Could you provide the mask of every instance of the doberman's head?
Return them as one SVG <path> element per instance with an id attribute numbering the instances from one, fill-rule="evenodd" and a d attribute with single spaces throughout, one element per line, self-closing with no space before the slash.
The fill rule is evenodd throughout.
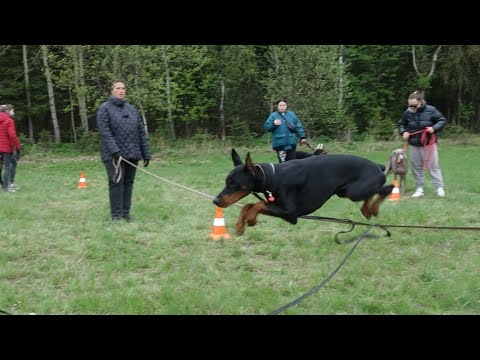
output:
<path id="1" fill-rule="evenodd" d="M 226 179 L 226 187 L 217 195 L 213 201 L 219 207 L 225 208 L 235 203 L 252 192 L 255 185 L 255 172 L 254 165 L 250 156 L 250 153 L 248 153 L 244 164 L 233 147 L 231 153 L 233 162 L 235 167 L 228 175 Z"/>

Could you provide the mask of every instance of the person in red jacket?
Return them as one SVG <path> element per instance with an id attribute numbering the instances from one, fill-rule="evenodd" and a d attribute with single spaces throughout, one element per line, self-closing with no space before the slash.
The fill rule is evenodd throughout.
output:
<path id="1" fill-rule="evenodd" d="M 3 158 L 4 165 L 3 182 L 2 188 L 4 192 L 8 192 L 10 188 L 9 184 L 11 177 L 12 167 L 12 163 L 15 163 L 16 159 L 14 159 L 15 154 L 18 158 L 21 149 L 21 145 L 16 133 L 15 123 L 12 117 L 14 113 L 14 107 L 10 104 L 6 104 L 4 105 L 0 105 L 0 154 Z"/>

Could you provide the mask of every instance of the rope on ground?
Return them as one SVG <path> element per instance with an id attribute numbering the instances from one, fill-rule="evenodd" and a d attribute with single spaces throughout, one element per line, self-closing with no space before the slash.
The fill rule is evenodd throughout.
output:
<path id="1" fill-rule="evenodd" d="M 378 227 L 386 229 L 390 227 L 397 228 L 412 228 L 427 229 L 450 230 L 469 230 L 480 231 L 480 227 L 467 227 L 445 226 L 439 226 L 417 225 L 405 225 L 385 224 L 372 224 L 374 225 Z M 336 218 L 313 216 L 315 215 L 305 215 L 299 217 L 301 218 L 315 220 L 342 223 L 354 225 L 361 225 L 368 226 L 373 225 L 369 223 L 361 222 L 357 222 L 347 219 Z"/>
<path id="2" fill-rule="evenodd" d="M 303 295 L 289 303 L 274 311 L 268 314 L 271 315 L 276 315 L 293 306 L 297 304 L 306 298 L 318 291 L 337 273 L 354 251 L 359 244 L 367 235 L 370 230 L 377 225 L 373 224 L 358 238 L 356 242 L 351 249 L 340 263 L 334 270 L 331 274 L 326 277 L 320 284 L 309 291 Z"/>

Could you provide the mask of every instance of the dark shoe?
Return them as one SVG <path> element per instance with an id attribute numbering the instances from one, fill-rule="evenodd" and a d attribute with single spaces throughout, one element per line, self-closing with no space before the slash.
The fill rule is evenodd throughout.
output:
<path id="1" fill-rule="evenodd" d="M 129 215 L 123 215 L 122 217 L 125 221 L 130 222 L 132 221 L 131 216 Z"/>

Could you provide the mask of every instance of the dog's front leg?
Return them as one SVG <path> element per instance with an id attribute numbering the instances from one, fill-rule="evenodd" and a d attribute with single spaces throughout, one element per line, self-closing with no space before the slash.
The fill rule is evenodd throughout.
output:
<path id="1" fill-rule="evenodd" d="M 236 224 L 236 232 L 238 236 L 240 236 L 244 233 L 245 227 L 245 222 L 247 214 L 249 211 L 254 205 L 255 204 L 246 204 L 242 209 L 238 217 Z"/>
<path id="2" fill-rule="evenodd" d="M 279 217 L 295 225 L 299 221 L 295 211 L 288 212 L 283 208 L 277 205 L 269 204 L 263 201 L 261 201 L 253 205 L 246 215 L 246 220 L 249 226 L 255 226 L 257 222 L 256 219 L 259 213 L 270 216 Z"/>
<path id="3" fill-rule="evenodd" d="M 295 207 L 289 208 L 285 208 L 281 206 L 277 205 L 269 204 L 265 204 L 265 207 L 260 208 L 259 212 L 263 214 L 275 217 L 278 217 L 294 225 L 298 223 L 298 215 Z"/>
<path id="4" fill-rule="evenodd" d="M 265 201 L 260 201 L 256 203 L 247 211 L 245 219 L 249 226 L 254 226 L 258 223 L 256 219 L 259 213 L 264 213 L 262 214 L 270 215 L 270 213 L 268 209 L 267 204 Z"/>

